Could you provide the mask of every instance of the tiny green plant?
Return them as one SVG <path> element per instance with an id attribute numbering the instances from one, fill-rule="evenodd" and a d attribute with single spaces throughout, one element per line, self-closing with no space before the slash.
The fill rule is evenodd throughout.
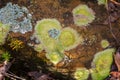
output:
<path id="1" fill-rule="evenodd" d="M 8 52 L 6 52 L 2 54 L 2 56 L 3 60 L 8 61 L 10 60 L 11 56 Z"/>

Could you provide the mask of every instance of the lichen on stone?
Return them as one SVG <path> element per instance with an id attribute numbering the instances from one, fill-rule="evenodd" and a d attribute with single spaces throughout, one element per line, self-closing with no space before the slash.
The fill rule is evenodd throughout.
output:
<path id="1" fill-rule="evenodd" d="M 79 35 L 78 34 L 74 29 L 67 27 L 68 28 L 63 28 L 63 30 L 62 30 L 60 35 L 58 39 L 59 41 L 62 45 L 65 50 L 69 50 L 74 48 L 79 45 L 80 41 Z"/>
<path id="2" fill-rule="evenodd" d="M 6 37 L 8 33 L 10 28 L 9 25 L 3 24 L 0 22 L 0 44 L 4 44 L 5 40 Z"/>
<path id="3" fill-rule="evenodd" d="M 56 51 L 55 52 L 47 53 L 46 54 L 47 59 L 48 59 L 55 65 L 61 61 L 63 60 L 64 56 L 65 55 Z"/>
<path id="4" fill-rule="evenodd" d="M 95 18 L 95 12 L 90 8 L 86 5 L 79 5 L 73 9 L 72 13 L 73 13 L 74 22 L 77 26 L 81 26 L 80 27 L 89 25 L 89 23 L 91 23 Z"/>
<path id="5" fill-rule="evenodd" d="M 34 47 L 35 51 L 41 52 L 43 50 L 43 46 L 40 44 L 36 44 Z"/>
<path id="6" fill-rule="evenodd" d="M 96 53 L 96 56 L 95 54 L 94 58 L 92 62 L 92 66 L 91 71 L 92 80 L 104 80 L 109 74 L 110 70 L 113 60 L 113 54 L 115 51 L 115 49 L 113 48 L 109 48 L 111 49 L 107 49 L 103 51 Z"/>
<path id="7" fill-rule="evenodd" d="M 2 24 L 6 24 L 10 25 L 11 28 L 9 29 L 14 32 L 19 32 L 23 34 L 29 31 L 32 31 L 32 22 L 31 24 L 32 15 L 31 15 L 26 7 L 21 7 L 16 4 L 12 4 L 10 1 L 9 3 L 6 3 L 8 4 L 4 7 L 0 9 L 0 22 L 4 23 Z"/>
<path id="8" fill-rule="evenodd" d="M 57 46 L 57 42 L 58 43 L 56 38 L 58 37 L 61 29 L 62 28 L 59 22 L 60 21 L 58 21 L 55 19 L 42 19 L 42 20 L 37 22 L 37 24 L 35 28 L 35 36 L 36 34 L 38 38 L 41 42 L 41 43 L 44 47 L 47 52 L 51 51 L 49 52 L 51 52 L 55 50 Z"/>
<path id="9" fill-rule="evenodd" d="M 108 41 L 104 39 L 104 40 L 101 41 L 101 44 L 102 48 L 105 48 L 109 46 L 110 45 Z"/>
<path id="10" fill-rule="evenodd" d="M 75 79 L 78 80 L 87 80 L 87 79 L 89 75 L 89 70 L 88 70 L 85 68 L 79 68 L 75 71 L 74 75 Z"/>

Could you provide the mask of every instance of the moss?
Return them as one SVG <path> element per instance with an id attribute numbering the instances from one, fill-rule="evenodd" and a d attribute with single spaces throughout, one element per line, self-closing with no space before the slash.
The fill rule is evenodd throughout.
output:
<path id="1" fill-rule="evenodd" d="M 3 25 L 0 21 L 0 44 L 4 44 L 5 40 L 6 37 L 9 31 L 10 27 L 8 25 L 4 24 Z"/>
<path id="2" fill-rule="evenodd" d="M 69 50 L 74 48 L 78 45 L 80 41 L 78 40 L 80 40 L 79 37 L 78 33 L 74 30 L 71 28 L 64 28 L 61 32 L 60 37 L 59 35 L 59 40 L 65 50 Z"/>
<path id="3" fill-rule="evenodd" d="M 46 53 L 46 57 L 55 65 L 61 61 L 62 59 L 63 61 L 64 55 L 65 54 L 60 53 L 56 51 L 57 52 Z"/>
<path id="4" fill-rule="evenodd" d="M 109 46 L 109 42 L 106 40 L 102 40 L 101 43 L 102 48 L 105 48 Z"/>
<path id="5" fill-rule="evenodd" d="M 78 5 L 77 7 L 73 9 L 72 14 L 73 12 L 74 22 L 77 26 L 83 27 L 81 26 L 86 26 L 90 23 L 95 19 L 95 14 L 93 10 L 86 5 Z"/>
<path id="6" fill-rule="evenodd" d="M 92 76 L 92 80 L 104 80 L 109 74 L 110 70 L 113 60 L 113 54 L 115 51 L 115 49 L 113 48 L 109 49 L 107 49 L 103 51 L 97 53 L 94 57 L 92 64 L 91 74 Z"/>
<path id="7" fill-rule="evenodd" d="M 49 52 L 50 50 L 50 52 L 55 50 L 56 49 L 57 39 L 50 36 L 52 34 L 49 34 L 49 31 L 54 29 L 58 31 L 59 33 L 61 29 L 62 28 L 59 22 L 60 21 L 58 21 L 55 19 L 44 19 L 42 20 L 37 22 L 37 24 L 35 28 L 35 33 L 38 37 L 38 38 L 41 42 L 47 52 Z"/>
<path id="8" fill-rule="evenodd" d="M 2 54 L 2 59 L 3 57 L 4 61 L 9 61 L 11 57 L 11 55 L 7 52 L 6 52 Z"/>
<path id="9" fill-rule="evenodd" d="M 74 74 L 74 77 L 78 80 L 87 80 L 87 79 L 89 75 L 89 70 L 88 70 L 85 68 L 80 68 L 76 70 Z"/>

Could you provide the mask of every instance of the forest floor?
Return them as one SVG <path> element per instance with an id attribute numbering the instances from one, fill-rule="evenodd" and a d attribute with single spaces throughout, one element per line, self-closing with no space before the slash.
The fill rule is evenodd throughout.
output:
<path id="1" fill-rule="evenodd" d="M 91 61 L 93 60 L 94 54 L 95 54 L 100 51 L 104 50 L 101 46 L 101 40 L 105 39 L 109 41 L 111 47 L 116 47 L 117 49 L 120 45 L 120 21 L 119 19 L 111 24 L 112 26 L 106 23 L 105 22 L 109 16 L 105 7 L 106 6 L 101 5 L 101 6 L 97 4 L 96 0 L 2 0 L 4 1 L 1 0 L 0 6 L 1 8 L 5 6 L 8 2 L 11 2 L 17 4 L 21 6 L 26 6 L 29 10 L 32 15 L 32 21 L 34 28 L 35 26 L 37 21 L 38 21 L 45 18 L 54 18 L 58 20 L 59 20 L 62 25 L 62 27 L 70 27 L 76 30 L 79 34 L 83 36 L 84 40 L 84 42 L 82 45 L 78 45 L 76 48 L 66 52 L 67 56 L 70 58 L 71 62 L 67 62 L 63 64 L 62 62 L 56 65 L 57 66 L 53 66 L 49 63 L 50 62 L 46 63 L 45 55 L 45 51 L 40 52 L 40 53 L 35 51 L 33 48 L 26 45 L 26 47 L 21 50 L 17 51 L 11 51 L 8 47 L 8 50 L 10 50 L 12 54 L 12 56 L 16 58 L 16 60 L 13 64 L 10 70 L 11 71 L 15 74 L 19 76 L 27 78 L 27 80 L 30 80 L 30 77 L 26 75 L 31 71 L 42 70 L 42 72 L 47 74 L 50 73 L 56 80 L 60 80 L 60 76 L 56 76 L 55 74 L 50 71 L 50 69 L 55 70 L 59 72 L 62 72 L 63 74 L 70 74 L 70 72 L 74 72 L 75 69 L 79 67 L 85 67 L 89 69 L 91 66 Z M 85 4 L 87 5 L 94 10 L 96 18 L 95 19 L 90 25 L 81 27 L 75 25 L 73 21 L 72 11 L 75 7 L 79 5 L 80 4 Z M 18 37 L 20 37 L 21 36 L 24 41 L 28 41 L 30 36 L 32 35 L 34 31 L 33 29 L 33 32 L 29 32 L 24 35 L 19 33 L 11 33 L 11 36 Z M 73 80 L 71 77 L 70 79 L 68 75 L 66 76 L 68 77 L 62 79 L 66 80 Z M 7 48 L 7 46 L 4 47 Z M 114 37 L 113 35 L 114 33 Z"/>

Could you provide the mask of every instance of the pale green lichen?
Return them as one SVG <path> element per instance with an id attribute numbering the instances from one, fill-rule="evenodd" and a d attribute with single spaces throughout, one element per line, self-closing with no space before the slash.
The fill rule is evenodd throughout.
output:
<path id="1" fill-rule="evenodd" d="M 69 50 L 74 48 L 79 45 L 80 40 L 79 37 L 78 33 L 73 29 L 71 28 L 64 28 L 61 32 L 60 37 L 59 35 L 59 40 L 65 50 Z"/>
<path id="2" fill-rule="evenodd" d="M 46 53 L 46 55 L 47 59 L 48 59 L 55 65 L 61 61 L 63 60 L 64 56 L 64 54 L 60 53 L 56 51 L 57 52 Z"/>
<path id="3" fill-rule="evenodd" d="M 95 18 L 95 14 L 93 10 L 86 5 L 78 5 L 77 7 L 73 9 L 72 13 L 73 13 L 74 22 L 77 26 L 81 26 L 80 27 L 89 25 L 89 23 L 91 23 Z"/>
<path id="4" fill-rule="evenodd" d="M 8 25 L 4 24 L 3 25 L 0 21 L 0 44 L 4 44 L 5 40 L 6 37 L 9 31 L 10 27 Z"/>
<path id="5" fill-rule="evenodd" d="M 35 51 L 41 52 L 43 49 L 43 45 L 42 44 L 38 44 L 34 46 Z"/>
<path id="6" fill-rule="evenodd" d="M 92 80 L 104 80 L 109 74 L 110 70 L 113 60 L 113 54 L 115 51 L 115 49 L 113 48 L 109 48 L 111 49 L 107 49 L 103 51 L 99 52 L 95 55 L 92 63 L 92 67 L 91 72 Z"/>
<path id="7" fill-rule="evenodd" d="M 109 46 L 109 42 L 108 41 L 104 39 L 104 40 L 101 41 L 101 44 L 102 48 L 105 48 Z"/>
<path id="8" fill-rule="evenodd" d="M 54 51 L 56 49 L 57 39 L 54 38 L 50 36 L 49 31 L 53 29 L 54 29 L 60 32 L 61 28 L 62 28 L 59 22 L 60 21 L 58 21 L 55 19 L 44 19 L 42 20 L 37 22 L 37 24 L 35 28 L 35 33 L 38 37 L 38 38 L 41 42 L 47 52 L 52 51 Z"/>
<path id="9" fill-rule="evenodd" d="M 103 5 L 101 4 L 106 5 L 107 4 L 107 0 L 96 0 L 98 1 L 98 5 Z"/>
<path id="10" fill-rule="evenodd" d="M 75 79 L 78 80 L 87 80 L 87 79 L 89 75 L 89 70 L 88 70 L 85 68 L 79 68 L 75 71 L 74 75 Z"/>

